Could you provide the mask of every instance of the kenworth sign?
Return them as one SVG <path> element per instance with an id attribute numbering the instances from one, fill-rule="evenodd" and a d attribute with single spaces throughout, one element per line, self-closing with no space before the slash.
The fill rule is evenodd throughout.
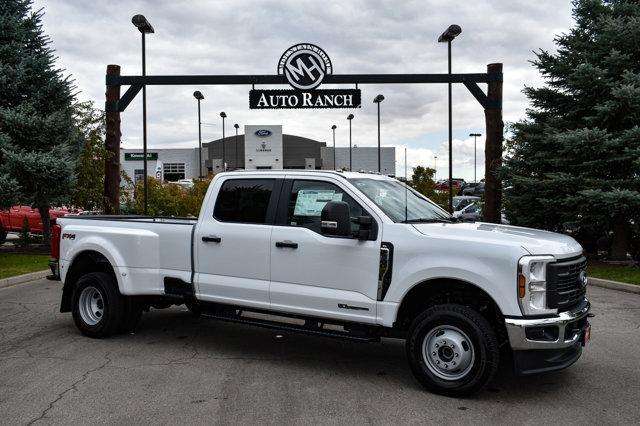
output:
<path id="1" fill-rule="evenodd" d="M 254 89 L 250 91 L 250 109 L 299 109 L 328 108 L 359 108 L 361 103 L 361 93 L 359 89 L 340 89 L 316 90 L 323 80 L 325 76 L 333 73 L 332 64 L 328 56 L 322 49 L 315 45 L 307 43 L 303 43 L 292 46 L 283 54 L 278 63 L 278 75 L 283 75 L 294 90 L 258 90 Z"/>

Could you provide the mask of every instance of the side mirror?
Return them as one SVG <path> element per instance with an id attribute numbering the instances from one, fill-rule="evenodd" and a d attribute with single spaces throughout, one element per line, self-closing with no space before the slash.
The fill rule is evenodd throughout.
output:
<path id="1" fill-rule="evenodd" d="M 346 202 L 340 201 L 329 201 L 323 208 L 321 212 L 321 230 L 323 234 L 328 235 L 346 237 L 351 236 L 350 211 L 349 206 Z"/>

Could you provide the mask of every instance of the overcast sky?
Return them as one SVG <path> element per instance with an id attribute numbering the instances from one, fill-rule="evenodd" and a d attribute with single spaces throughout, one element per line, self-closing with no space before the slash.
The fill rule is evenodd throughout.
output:
<path id="1" fill-rule="evenodd" d="M 139 75 L 141 71 L 140 34 L 131 23 L 131 16 L 143 13 L 156 29 L 147 39 L 147 75 L 209 74 L 275 74 L 279 58 L 289 46 L 303 42 L 315 43 L 324 49 L 331 59 L 335 74 L 364 73 L 446 73 L 446 45 L 437 43 L 438 35 L 452 23 L 462 26 L 462 33 L 453 43 L 453 72 L 486 72 L 487 63 L 500 62 L 504 64 L 504 121 L 511 122 L 523 117 L 528 102 L 522 93 L 524 85 L 541 85 L 541 79 L 529 63 L 536 49 L 554 49 L 553 36 L 567 31 L 572 25 L 570 0 L 483 0 L 448 2 L 433 0 L 411 1 L 306 1 L 302 0 L 228 1 L 131 1 L 35 0 L 34 8 L 45 8 L 44 30 L 51 37 L 58 57 L 58 66 L 73 76 L 79 91 L 78 100 L 93 100 L 100 109 L 104 106 L 104 77 L 107 64 L 120 64 L 123 75 Z M 404 147 L 408 149 L 408 168 L 423 164 L 432 167 L 437 156 L 437 177 L 447 177 L 447 85 L 361 85 L 363 105 L 357 110 L 249 110 L 248 105 L 249 86 L 150 86 L 147 91 L 148 141 L 150 149 L 197 146 L 197 106 L 192 94 L 195 89 L 203 92 L 203 140 L 217 139 L 223 134 L 219 111 L 227 112 L 226 131 L 230 135 L 235 124 L 283 124 L 283 132 L 331 142 L 331 125 L 337 124 L 336 139 L 338 146 L 348 146 L 348 114 L 353 112 L 353 143 L 360 146 L 377 145 L 375 95 L 383 93 L 381 137 L 383 146 L 396 146 L 397 175 L 404 176 Z M 481 107 L 463 85 L 454 85 L 453 95 L 454 127 L 454 177 L 473 179 L 473 139 L 467 135 L 471 132 L 484 133 L 484 115 Z M 141 94 L 122 115 L 123 148 L 142 147 Z M 484 171 L 484 136 L 478 139 L 478 180 Z"/>

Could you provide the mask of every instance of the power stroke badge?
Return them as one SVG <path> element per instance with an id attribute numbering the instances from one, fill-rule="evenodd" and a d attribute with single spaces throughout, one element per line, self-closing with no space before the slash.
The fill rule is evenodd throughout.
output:
<path id="1" fill-rule="evenodd" d="M 333 73 L 333 66 L 329 57 L 324 50 L 314 44 L 302 43 L 293 46 L 286 50 L 279 60 L 277 70 L 278 74 L 284 77 L 293 90 L 266 90 L 254 89 L 250 91 L 249 98 L 250 109 L 308 109 L 321 108 L 325 109 L 346 108 L 359 108 L 361 103 L 361 93 L 359 89 L 317 89 L 322 83 L 325 77 Z"/>

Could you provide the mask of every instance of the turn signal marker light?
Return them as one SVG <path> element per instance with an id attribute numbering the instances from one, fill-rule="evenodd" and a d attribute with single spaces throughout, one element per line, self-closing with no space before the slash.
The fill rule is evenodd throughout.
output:
<path id="1" fill-rule="evenodd" d="M 525 297 L 526 290 L 525 288 L 526 280 L 524 276 L 525 275 L 519 274 L 518 277 L 518 297 L 521 299 Z"/>

